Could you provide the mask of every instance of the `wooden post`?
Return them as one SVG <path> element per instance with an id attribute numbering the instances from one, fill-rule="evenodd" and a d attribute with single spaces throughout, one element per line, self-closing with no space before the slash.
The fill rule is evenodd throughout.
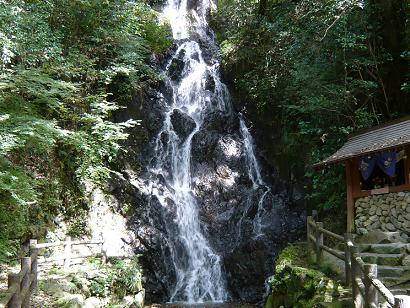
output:
<path id="1" fill-rule="evenodd" d="M 312 210 L 312 218 L 314 222 L 317 222 L 318 220 L 318 214 L 317 210 Z"/>
<path id="2" fill-rule="evenodd" d="M 21 285 L 21 293 L 25 292 L 24 293 L 25 295 L 26 296 L 21 298 L 22 302 L 22 308 L 30 308 L 30 296 L 31 298 L 30 283 L 31 263 L 31 258 L 29 257 L 23 257 L 21 261 L 21 271 L 26 274 L 24 274 L 22 278 Z"/>
<path id="3" fill-rule="evenodd" d="M 10 273 L 8 275 L 8 286 L 9 290 L 13 285 L 16 285 L 17 287 L 15 292 L 13 296 L 9 302 L 8 307 L 9 308 L 20 308 L 21 306 L 21 299 L 20 295 L 21 291 L 20 282 L 20 274 Z"/>
<path id="4" fill-rule="evenodd" d="M 406 308 L 410 307 L 410 296 L 402 295 L 396 295 L 395 297 L 395 301 L 394 308 Z"/>
<path id="5" fill-rule="evenodd" d="M 66 244 L 65 242 L 64 257 L 64 266 L 65 270 L 68 270 L 70 266 L 71 258 L 71 237 L 69 236 L 67 236 L 65 240 Z"/>
<path id="6" fill-rule="evenodd" d="M 38 255 L 37 240 L 35 239 L 31 239 L 29 249 L 31 261 L 31 275 L 33 276 L 33 280 L 31 286 L 31 291 L 35 292 L 37 290 L 38 272 Z"/>
<path id="7" fill-rule="evenodd" d="M 377 278 L 378 271 L 377 270 L 377 264 L 365 264 L 364 267 L 364 271 L 365 271 L 364 275 L 365 293 L 365 297 L 366 307 L 373 308 L 377 308 L 378 306 L 378 292 L 374 285 L 372 284 L 371 279 L 367 276 L 370 274 Z"/>
<path id="8" fill-rule="evenodd" d="M 355 254 L 357 254 L 358 250 L 357 246 L 352 246 L 348 249 L 350 250 L 351 266 L 351 271 L 352 283 L 351 281 L 352 289 L 352 295 L 353 299 L 354 307 L 359 308 L 364 306 L 363 296 L 361 294 L 359 288 L 356 283 L 356 278 L 360 278 L 361 276 L 361 272 L 359 267 L 356 262 L 355 258 Z"/>
<path id="9" fill-rule="evenodd" d="M 321 247 L 319 246 L 324 244 L 324 237 L 322 232 L 318 229 L 323 227 L 323 223 L 321 222 L 316 222 L 316 260 L 317 264 L 320 264 L 322 262 L 322 258 L 323 252 Z"/>
<path id="10" fill-rule="evenodd" d="M 345 170 L 346 168 L 346 174 L 347 196 L 347 232 L 351 234 L 354 230 L 354 208 L 353 187 L 352 171 L 351 173 L 352 164 L 351 161 L 346 161 Z"/>
<path id="11" fill-rule="evenodd" d="M 311 247 L 312 249 L 312 244 L 310 238 L 311 233 L 311 229 L 310 222 L 312 221 L 312 217 L 311 216 L 307 216 L 307 224 L 306 222 L 307 226 L 306 228 L 307 236 L 307 247 L 309 255 L 310 255 L 312 250 Z"/>
<path id="12" fill-rule="evenodd" d="M 351 257 L 349 248 L 348 244 L 349 242 L 353 243 L 353 237 L 351 233 L 345 233 L 344 236 L 345 244 L 344 242 L 345 248 L 344 246 L 345 258 L 345 281 L 347 286 L 351 285 L 352 278 L 351 273 Z"/>
<path id="13" fill-rule="evenodd" d="M 107 254 L 106 250 L 104 246 L 105 243 L 103 242 L 101 245 L 101 253 L 102 257 L 102 261 L 105 265 L 107 262 Z"/>

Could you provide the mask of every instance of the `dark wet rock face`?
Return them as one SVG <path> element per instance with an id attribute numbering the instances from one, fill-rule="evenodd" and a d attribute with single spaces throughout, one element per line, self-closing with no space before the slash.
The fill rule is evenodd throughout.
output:
<path id="1" fill-rule="evenodd" d="M 194 130 L 196 126 L 196 124 L 194 120 L 186 114 L 181 111 L 182 110 L 176 109 L 172 111 L 171 118 L 171 122 L 174 129 L 174 130 L 180 138 L 184 139 L 188 137 Z"/>
<path id="2" fill-rule="evenodd" d="M 260 302 L 265 292 L 264 280 L 273 273 L 273 263 L 275 258 L 286 243 L 302 238 L 304 222 L 304 211 L 297 200 L 292 199 L 295 193 L 289 194 L 290 186 L 276 177 L 273 168 L 265 168 L 262 177 L 273 178 L 268 184 L 272 189 L 272 193 L 264 200 L 261 223 L 264 227 L 262 236 L 255 236 L 254 226 L 258 210 L 258 203 L 264 191 L 263 187 L 255 190 L 249 175 L 243 137 L 239 130 L 239 121 L 235 114 L 229 114 L 218 111 L 210 111 L 205 118 L 199 131 L 193 135 L 191 153 L 192 193 L 197 200 L 202 228 L 211 246 L 221 257 L 228 290 L 232 299 L 253 303 Z M 133 175 L 112 181 L 110 188 L 125 204 L 133 204 L 133 213 L 129 225 L 137 234 L 136 252 L 142 254 L 140 260 L 144 268 L 146 280 L 147 302 L 165 302 L 169 300 L 176 280 L 176 274 L 172 264 L 172 254 L 169 248 L 169 241 L 178 241 L 174 236 L 176 227 L 169 223 L 176 219 L 175 207 L 169 198 L 166 208 L 148 191 L 144 192 L 152 175 L 144 170 L 150 166 L 155 145 L 152 141 L 145 146 L 145 152 L 140 157 L 140 164 L 144 167 L 138 177 L 139 185 L 132 184 Z M 195 129 L 195 121 L 176 108 L 171 115 L 171 122 L 178 137 L 184 139 Z M 162 95 L 154 96 L 158 100 L 151 100 L 141 112 L 147 119 L 151 118 L 164 119 Z M 158 132 L 163 124 L 156 121 L 143 123 L 149 131 Z M 159 174 L 157 180 L 163 185 L 163 189 L 172 192 L 172 187 L 167 187 L 165 179 Z M 164 131 L 161 136 L 161 141 L 166 145 L 169 137 Z"/>
<path id="3" fill-rule="evenodd" d="M 108 189 L 124 204 L 131 205 L 129 226 L 136 234 L 135 249 L 144 268 L 146 296 L 147 303 L 187 300 L 192 301 L 218 299 L 256 303 L 261 301 L 265 291 L 264 280 L 273 273 L 273 262 L 279 252 L 287 243 L 301 238 L 304 228 L 304 210 L 293 188 L 279 179 L 273 167 L 264 162 L 255 146 L 247 125 L 231 104 L 228 91 L 221 81 L 218 69 L 218 49 L 209 28 L 177 41 L 163 67 L 166 78 L 156 89 L 147 90 L 142 97 L 136 97 L 129 107 L 129 118 L 141 119 L 145 142 L 132 143 L 139 138 L 140 130 L 130 131 L 129 154 L 124 154 L 116 167 L 122 176 L 114 175 Z M 193 272 L 192 261 L 200 261 L 205 270 L 212 271 L 214 276 L 200 271 L 195 273 L 212 281 L 209 293 L 197 294 L 206 289 L 200 280 L 192 284 L 189 277 Z M 189 6 L 199 12 L 203 4 L 200 0 L 189 1 Z M 193 232 L 183 232 L 184 224 L 180 219 L 186 219 L 187 229 Z M 191 212 L 188 220 L 180 210 Z M 198 249 L 199 253 L 193 256 L 191 249 Z M 214 289 L 213 282 L 221 286 Z"/>
<path id="4" fill-rule="evenodd" d="M 168 75 L 172 81 L 180 81 L 182 77 L 182 73 L 185 65 L 185 63 L 183 59 L 185 55 L 185 50 L 181 50 L 177 57 L 174 57 L 171 62 L 168 69 Z"/>
<path id="5" fill-rule="evenodd" d="M 249 178 L 243 141 L 237 127 L 236 121 L 228 121 L 229 117 L 217 117 L 211 112 L 203 127 L 193 136 L 191 169 L 192 175 L 192 193 L 197 200 L 202 228 L 214 250 L 222 257 L 223 267 L 229 291 L 232 299 L 255 303 L 260 301 L 265 291 L 264 280 L 273 273 L 273 260 L 285 244 L 300 238 L 303 231 L 304 219 L 303 208 L 293 206 L 296 200 L 292 200 L 292 195 L 288 195 L 289 185 L 277 179 L 269 184 L 272 188 L 272 194 L 264 201 L 262 219 L 264 235 L 255 238 L 254 229 L 255 218 L 258 211 L 258 202 L 264 189 L 253 190 L 252 182 Z M 172 257 L 168 242 L 176 239 L 172 236 L 175 232 L 170 224 L 176 217 L 172 200 L 167 200 L 168 204 L 166 208 L 149 191 L 145 192 L 132 183 L 133 176 L 123 171 L 126 176 L 117 180 L 113 180 L 109 188 L 124 204 L 133 204 L 132 217 L 128 224 L 137 234 L 136 252 L 142 254 L 140 260 L 144 268 L 146 280 L 147 302 L 164 302 L 169 300 L 175 280 L 176 273 L 172 265 Z M 192 122 L 177 112 L 173 121 L 178 135 L 186 137 L 194 128 Z M 147 144 L 145 153 L 139 158 L 144 170 L 148 167 L 152 157 L 154 144 Z M 150 175 L 143 171 L 138 180 L 147 185 Z M 154 131 L 160 129 L 158 123 L 143 123 Z M 171 187 L 167 187 L 164 179 L 158 176 L 158 181 L 163 184 L 163 190 L 173 191 Z M 155 103 L 154 110 L 161 110 L 161 99 Z M 162 142 L 167 143 L 168 137 L 164 132 L 161 137 Z M 272 170 L 266 170 L 264 175 L 268 178 Z M 146 111 L 153 110 L 151 105 Z"/>

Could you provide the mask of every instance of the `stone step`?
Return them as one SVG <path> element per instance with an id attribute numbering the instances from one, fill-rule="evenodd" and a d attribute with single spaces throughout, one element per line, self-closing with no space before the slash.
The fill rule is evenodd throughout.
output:
<path id="1" fill-rule="evenodd" d="M 355 238 L 355 242 L 358 244 L 380 244 L 397 243 L 404 242 L 404 241 L 400 236 L 400 232 L 392 232 L 372 231 L 374 232 L 369 232 L 369 233 Z"/>
<path id="2" fill-rule="evenodd" d="M 395 287 L 389 288 L 390 292 L 394 295 L 410 295 L 410 287 L 408 284 L 407 286 L 399 287 Z"/>
<path id="3" fill-rule="evenodd" d="M 410 275 L 403 275 L 405 276 L 401 276 L 389 277 L 390 276 L 384 277 L 379 277 L 382 282 L 388 287 L 392 287 L 404 285 L 410 283 Z"/>
<path id="4" fill-rule="evenodd" d="M 359 253 L 362 258 L 364 262 L 372 264 L 384 265 L 395 266 L 401 266 L 402 264 L 402 259 L 403 259 L 405 255 L 403 254 L 387 254 L 373 253 L 369 253 L 365 252 L 367 253 Z"/>
<path id="5" fill-rule="evenodd" d="M 408 266 L 391 266 L 382 265 L 378 266 L 378 275 L 381 277 L 395 277 L 399 276 L 410 275 L 410 267 Z"/>
<path id="6" fill-rule="evenodd" d="M 364 252 L 378 253 L 385 254 L 398 254 L 407 252 L 410 247 L 409 244 L 405 243 L 391 243 L 387 244 L 363 244 L 359 245 L 359 251 Z"/>

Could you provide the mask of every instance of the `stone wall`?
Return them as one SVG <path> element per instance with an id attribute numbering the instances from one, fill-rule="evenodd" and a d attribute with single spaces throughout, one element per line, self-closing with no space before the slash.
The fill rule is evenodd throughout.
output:
<path id="1" fill-rule="evenodd" d="M 381 230 L 382 231 L 399 231 L 404 239 L 408 239 L 410 235 L 410 192 L 398 192 L 379 195 L 374 195 L 357 199 L 355 203 L 355 220 L 356 232 L 359 234 L 365 234 L 371 231 Z"/>

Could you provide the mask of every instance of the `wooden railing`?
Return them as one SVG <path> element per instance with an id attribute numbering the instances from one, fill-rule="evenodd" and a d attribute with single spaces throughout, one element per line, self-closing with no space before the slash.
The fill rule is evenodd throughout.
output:
<path id="1" fill-rule="evenodd" d="M 0 293 L 0 308 L 29 308 L 32 294 L 37 290 L 38 266 L 42 264 L 49 264 L 58 261 L 63 261 L 63 265 L 65 269 L 69 269 L 72 259 L 82 259 L 93 256 L 101 256 L 104 263 L 106 260 L 106 254 L 103 241 L 72 241 L 70 237 L 67 237 L 65 241 L 38 244 L 36 240 L 30 240 L 29 253 L 29 257 L 25 257 L 21 258 L 21 269 L 19 273 L 8 273 L 8 288 L 6 292 Z M 80 255 L 74 256 L 72 253 L 72 245 L 101 245 L 101 252 L 88 255 Z M 55 258 L 45 258 L 41 259 L 38 255 L 40 249 L 51 248 L 55 248 L 60 246 L 64 246 L 64 256 Z"/>
<path id="2" fill-rule="evenodd" d="M 8 273 L 8 288 L 7 292 L 0 294 L 0 307 L 20 308 L 21 307 L 25 308 L 29 308 L 31 303 L 30 302 L 31 294 L 36 290 L 37 286 L 37 268 L 38 248 L 36 247 L 37 241 L 35 240 L 30 240 L 30 244 L 29 257 L 25 257 L 21 259 L 21 269 L 19 273 Z"/>
<path id="3" fill-rule="evenodd" d="M 71 237 L 67 236 L 65 241 L 61 241 L 49 243 L 45 243 L 37 244 L 37 249 L 43 249 L 47 248 L 49 249 L 64 246 L 64 252 L 63 256 L 50 258 L 40 258 L 38 262 L 40 265 L 45 264 L 52 264 L 63 262 L 64 268 L 67 269 L 70 267 L 72 260 L 77 259 L 83 259 L 89 257 L 97 256 L 102 258 L 103 262 L 105 263 L 107 257 L 104 248 L 104 241 L 72 241 Z M 72 247 L 79 245 L 101 245 L 100 249 L 98 253 L 92 253 L 88 255 L 73 255 L 72 251 Z"/>
<path id="4" fill-rule="evenodd" d="M 393 308 L 399 308 L 410 307 L 410 296 L 406 296 L 402 295 L 394 296 L 391 292 L 377 277 L 377 264 L 366 264 L 361 258 L 357 247 L 354 243 L 352 234 L 346 233 L 342 236 L 325 229 L 322 222 L 316 221 L 317 217 L 317 212 L 313 211 L 313 215 L 307 217 L 307 237 L 308 249 L 316 254 L 316 261 L 319 265 L 323 259 L 323 251 L 326 251 L 339 259 L 344 261 L 346 278 L 346 285 L 351 286 L 354 305 L 356 308 L 369 307 L 378 307 L 379 301 L 379 296 Z M 343 251 L 329 247 L 324 244 L 324 236 L 330 237 L 332 240 L 342 242 L 345 250 Z"/>

